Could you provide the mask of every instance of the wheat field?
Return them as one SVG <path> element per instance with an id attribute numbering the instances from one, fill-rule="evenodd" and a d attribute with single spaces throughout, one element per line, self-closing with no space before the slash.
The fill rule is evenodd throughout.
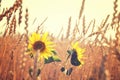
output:
<path id="1" fill-rule="evenodd" d="M 71 32 L 71 17 L 69 17 L 68 22 L 67 30 L 65 36 L 62 32 L 62 28 L 61 31 L 57 37 L 52 35 L 50 32 L 49 35 L 52 41 L 56 44 L 55 48 L 58 53 L 58 55 L 61 59 L 62 61 L 57 63 L 55 62 L 44 65 L 44 66 L 40 74 L 41 80 L 120 80 L 120 75 L 119 77 L 120 71 L 120 13 L 117 9 L 118 4 L 118 0 L 114 0 L 114 4 L 113 9 L 114 11 L 112 17 L 113 15 L 112 22 L 108 24 L 109 16 L 111 15 L 106 15 L 106 18 L 102 20 L 101 24 L 99 26 L 95 26 L 95 21 L 93 18 L 87 27 L 86 24 L 85 16 L 82 15 L 84 10 L 85 2 L 85 0 L 82 0 L 82 4 L 79 15 L 78 19 L 78 23 L 76 23 L 74 28 Z M 29 74 L 29 69 L 32 65 L 33 67 L 33 62 L 29 56 L 25 54 L 28 43 L 29 29 L 28 31 L 29 25 L 28 27 L 29 13 L 29 9 L 24 10 L 26 15 L 22 15 L 22 0 L 16 0 L 13 5 L 9 8 L 8 9 L 4 9 L 2 13 L 0 13 L 0 18 L 1 24 L 3 19 L 6 19 L 6 22 L 4 26 L 0 26 L 0 30 L 1 29 L 5 26 L 5 31 L 0 31 L 0 80 L 32 80 Z M 67 69 L 71 67 L 74 68 L 70 76 L 66 75 L 62 72 L 60 70 L 66 58 L 66 52 L 68 49 L 72 41 L 79 41 L 82 48 L 85 48 L 85 54 L 84 52 L 85 58 L 85 64 L 80 68 L 73 66 L 68 61 L 66 67 Z M 22 22 L 23 23 L 25 24 L 24 30 L 25 32 L 21 34 L 16 31 L 16 30 Z M 41 33 L 45 32 L 43 30 L 42 24 L 47 20 L 45 19 L 37 28 L 36 32 Z M 115 31 L 114 32 L 113 37 L 116 37 L 114 38 L 105 36 L 108 32 L 109 34 L 109 30 Z M 22 21 L 22 18 L 26 19 L 24 20 L 26 21 Z M 79 24 L 83 24 L 80 27 Z M 82 22 L 79 21 L 82 20 Z"/>

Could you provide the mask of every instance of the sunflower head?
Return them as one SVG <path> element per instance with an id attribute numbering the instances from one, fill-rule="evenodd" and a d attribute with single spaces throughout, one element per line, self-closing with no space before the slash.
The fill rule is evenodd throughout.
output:
<path id="1" fill-rule="evenodd" d="M 83 57 L 83 54 L 85 51 L 86 50 L 79 47 L 79 43 L 77 42 L 76 42 L 71 44 L 72 46 L 71 60 L 71 64 L 75 66 L 79 66 L 84 64 L 83 59 L 82 61 Z"/>
<path id="2" fill-rule="evenodd" d="M 30 53 L 34 56 L 36 54 L 37 50 L 40 50 L 39 59 L 44 58 L 48 59 L 48 57 L 52 56 L 52 52 L 54 49 L 53 50 L 54 45 L 52 41 L 51 42 L 48 36 L 48 33 L 43 33 L 45 34 L 41 35 L 37 33 L 33 33 L 29 38 L 28 50 L 29 49 L 30 50 L 29 53 Z"/>

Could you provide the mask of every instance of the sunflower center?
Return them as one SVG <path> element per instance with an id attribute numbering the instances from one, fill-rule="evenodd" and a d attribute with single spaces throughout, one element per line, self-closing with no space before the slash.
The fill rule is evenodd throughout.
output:
<path id="1" fill-rule="evenodd" d="M 36 50 L 38 50 L 43 51 L 45 48 L 45 44 L 41 41 L 36 41 L 33 45 L 33 49 Z"/>
<path id="2" fill-rule="evenodd" d="M 77 56 L 78 57 L 76 50 L 73 50 L 73 52 L 71 56 L 71 64 L 75 66 L 78 66 L 82 63 L 78 60 Z"/>

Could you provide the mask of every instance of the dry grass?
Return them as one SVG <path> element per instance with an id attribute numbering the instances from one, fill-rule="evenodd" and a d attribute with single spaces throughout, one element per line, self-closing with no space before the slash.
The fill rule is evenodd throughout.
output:
<path id="1" fill-rule="evenodd" d="M 57 55 L 61 58 L 62 62 L 46 64 L 43 68 L 41 72 L 41 79 L 44 80 L 120 80 L 120 75 L 119 77 L 120 71 L 120 30 L 119 32 L 120 26 L 120 13 L 117 13 L 117 0 L 115 0 L 114 5 L 114 10 L 113 19 L 111 25 L 106 21 L 108 20 L 110 15 L 106 15 L 108 16 L 102 22 L 98 28 L 98 25 L 96 28 L 95 23 L 95 19 L 91 21 L 88 26 L 86 25 L 85 21 L 85 16 L 82 16 L 84 8 L 85 2 L 85 0 L 83 0 L 81 8 L 79 15 L 78 22 L 76 22 L 75 26 L 72 32 L 71 31 L 71 17 L 69 18 L 68 25 L 68 29 L 64 38 L 64 36 L 61 32 L 62 32 L 62 28 L 59 35 L 56 37 L 50 35 L 53 41 L 55 42 L 56 46 L 56 50 L 59 54 Z M 28 24 L 28 19 L 29 21 L 28 14 L 28 9 L 26 9 L 25 20 L 25 28 L 24 26 L 25 33 L 23 34 L 16 34 L 16 29 L 18 24 L 19 26 L 22 22 L 22 5 L 22 0 L 16 0 L 16 1 L 13 6 L 8 9 L 4 11 L 0 14 L 0 20 L 1 22 L 4 17 L 7 17 L 6 28 L 0 38 L 0 80 L 31 80 L 31 78 L 28 71 L 31 66 L 33 66 L 33 62 L 31 58 L 27 55 L 24 54 L 26 50 L 26 47 L 28 43 L 28 34 L 29 32 L 27 28 L 29 27 Z M 80 68 L 75 67 L 70 64 L 68 60 L 67 65 L 63 65 L 63 64 L 67 57 L 66 52 L 69 49 L 71 41 L 79 41 L 81 46 L 82 47 L 86 49 L 85 54 L 84 52 L 85 58 L 85 64 Z M 71 75 L 67 76 L 60 71 L 61 66 L 65 66 L 68 70 L 68 68 L 73 67 L 73 71 Z M 115 30 L 115 39 L 110 38 L 110 39 L 105 36 L 108 32 L 108 28 L 112 30 Z M 37 27 L 37 31 L 36 32 L 42 33 L 42 29 L 41 25 L 47 20 L 47 17 L 41 24 L 40 26 Z M 80 19 L 82 19 L 82 28 L 79 27 Z M 16 17 L 17 13 L 15 12 L 19 11 L 19 18 L 17 19 Z M 80 36 L 76 36 L 77 33 Z M 61 38 L 62 39 L 57 39 L 58 37 Z M 97 31 L 94 29 L 97 28 Z M 13 14 L 14 11 L 14 16 Z"/>

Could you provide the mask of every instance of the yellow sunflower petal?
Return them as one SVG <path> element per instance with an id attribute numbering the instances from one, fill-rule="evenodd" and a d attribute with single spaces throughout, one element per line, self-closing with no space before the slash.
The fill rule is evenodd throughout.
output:
<path id="1" fill-rule="evenodd" d="M 35 42 L 36 37 L 35 39 L 36 35 L 36 33 L 32 33 L 31 37 L 32 37 Z"/>
<path id="2" fill-rule="evenodd" d="M 72 48 L 74 49 L 78 46 L 79 42 L 78 41 L 74 43 L 72 43 Z"/>
<path id="3" fill-rule="evenodd" d="M 32 44 L 28 44 L 28 49 L 31 49 L 32 48 Z"/>
<path id="4" fill-rule="evenodd" d="M 47 45 L 51 45 L 55 44 L 51 41 L 46 42 Z"/>
<path id="5" fill-rule="evenodd" d="M 78 60 L 81 60 L 83 57 L 83 55 L 81 54 L 78 55 Z"/>
<path id="6" fill-rule="evenodd" d="M 35 40 L 34 37 L 30 36 L 29 39 L 29 43 L 32 44 L 36 41 Z"/>
<path id="7" fill-rule="evenodd" d="M 79 48 L 75 49 L 78 51 L 76 52 L 83 53 L 85 52 L 85 49 Z"/>
<path id="8" fill-rule="evenodd" d="M 81 65 L 85 64 L 83 63 L 85 62 L 81 60 Z"/>
<path id="9" fill-rule="evenodd" d="M 41 40 L 40 39 L 40 34 L 36 33 L 35 32 L 34 38 L 35 36 L 35 41 Z"/>
<path id="10" fill-rule="evenodd" d="M 45 33 L 44 33 L 42 37 L 42 41 L 46 41 L 47 40 L 48 32 L 47 32 Z"/>

